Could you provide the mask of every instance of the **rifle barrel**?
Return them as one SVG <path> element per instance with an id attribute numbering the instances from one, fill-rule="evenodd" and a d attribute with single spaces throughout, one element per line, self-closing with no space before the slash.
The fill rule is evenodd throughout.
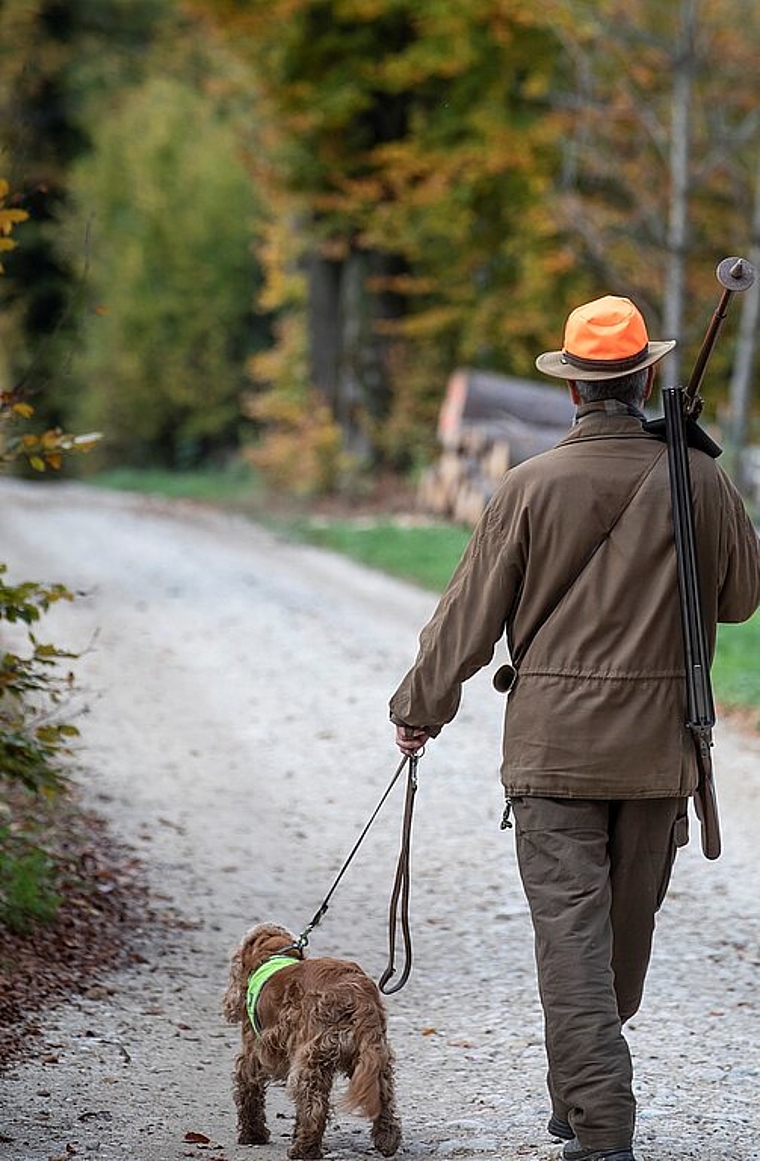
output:
<path id="1" fill-rule="evenodd" d="M 745 290 L 752 285 L 755 279 L 755 270 L 753 264 L 743 257 L 729 257 L 722 260 L 716 269 L 716 278 L 724 289 L 705 335 L 685 392 L 684 403 L 687 415 L 697 418 L 701 407 L 701 399 L 699 393 L 708 361 L 727 313 L 728 306 L 734 293 Z"/>
<path id="2" fill-rule="evenodd" d="M 710 660 L 704 623 L 702 618 L 695 530 L 693 517 L 688 452 L 683 419 L 683 388 L 670 388 L 662 391 L 668 447 L 668 461 L 673 502 L 672 506 L 678 582 L 680 591 L 687 699 L 687 724 L 691 727 L 711 727 L 716 723 L 710 676 Z"/>

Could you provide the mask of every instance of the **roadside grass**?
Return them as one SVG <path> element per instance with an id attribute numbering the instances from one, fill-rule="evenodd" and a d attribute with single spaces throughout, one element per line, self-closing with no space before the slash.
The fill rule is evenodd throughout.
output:
<path id="1" fill-rule="evenodd" d="M 229 470 L 182 473 L 117 469 L 94 478 L 92 482 L 105 487 L 156 493 L 170 498 L 182 496 L 237 509 L 268 525 L 283 536 L 339 552 L 366 565 L 417 584 L 436 593 L 442 590 L 454 570 L 470 536 L 468 528 L 407 517 L 380 516 L 352 518 L 316 515 L 278 503 L 271 503 L 264 487 L 250 470 L 237 467 Z M 754 728 L 760 728 L 760 610 L 748 623 L 720 625 L 712 677 L 716 701 L 725 709 L 747 713 Z"/>
<path id="2" fill-rule="evenodd" d="M 287 534 L 306 542 L 336 551 L 371 567 L 437 592 L 444 588 L 469 539 L 469 530 L 460 526 L 386 518 L 354 520 L 313 518 L 301 518 L 284 522 L 277 521 Z"/>
<path id="3" fill-rule="evenodd" d="M 760 729 L 760 610 L 748 622 L 741 624 L 724 624 L 719 626 L 716 653 L 712 671 L 715 698 L 725 709 L 745 711 L 749 710 L 754 728 Z"/>
<path id="4" fill-rule="evenodd" d="M 244 465 L 234 464 L 227 468 L 198 471 L 172 471 L 161 469 L 116 468 L 101 472 L 87 479 L 88 483 L 107 489 L 159 495 L 168 498 L 178 499 L 182 498 L 243 508 L 257 505 L 262 501 L 263 489 L 259 478 Z"/>

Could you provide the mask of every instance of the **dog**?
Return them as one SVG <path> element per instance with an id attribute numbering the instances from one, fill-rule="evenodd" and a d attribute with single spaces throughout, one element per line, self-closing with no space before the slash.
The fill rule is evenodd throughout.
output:
<path id="1" fill-rule="evenodd" d="M 238 1123 L 238 1141 L 242 1144 L 265 1144 L 270 1136 L 266 1123 L 265 1099 L 268 1082 L 284 1082 L 295 1105 L 295 1125 L 288 1158 L 317 1159 L 323 1157 L 322 1142 L 330 1110 L 331 1090 L 336 1073 L 346 1075 L 350 1083 L 342 1107 L 370 1118 L 372 1143 L 383 1156 L 393 1156 L 401 1143 L 401 1125 L 395 1107 L 393 1055 L 386 1036 L 386 1014 L 377 986 L 357 963 L 334 958 L 306 959 L 294 936 L 282 926 L 261 924 L 250 929 L 230 956 L 230 975 L 222 1010 L 228 1022 L 242 1024 L 242 1047 L 235 1064 L 234 1093 Z"/>

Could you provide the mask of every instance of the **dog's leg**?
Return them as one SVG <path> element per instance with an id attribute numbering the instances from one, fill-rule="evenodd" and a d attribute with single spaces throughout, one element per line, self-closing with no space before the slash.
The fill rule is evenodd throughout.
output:
<path id="1" fill-rule="evenodd" d="M 381 1069 L 378 1076 L 381 1105 L 380 1114 L 373 1120 L 371 1135 L 374 1146 L 385 1157 L 391 1156 L 397 1152 L 401 1142 L 401 1124 L 396 1112 L 395 1100 L 394 1080 L 391 1061 Z"/>
<path id="2" fill-rule="evenodd" d="M 237 1057 L 234 1076 L 234 1094 L 238 1117 L 238 1143 L 252 1145 L 265 1144 L 270 1140 L 270 1134 L 266 1124 L 265 1102 L 267 1077 L 255 1055 L 250 1050 L 246 1052 L 245 1047 Z"/>
<path id="3" fill-rule="evenodd" d="M 322 1141 L 330 1109 L 330 1097 L 335 1069 L 331 1055 L 321 1051 L 318 1045 L 312 1044 L 297 1054 L 288 1083 L 288 1089 L 294 1101 L 296 1113 L 293 1140 L 288 1152 L 288 1158 L 315 1161 L 323 1157 Z"/>

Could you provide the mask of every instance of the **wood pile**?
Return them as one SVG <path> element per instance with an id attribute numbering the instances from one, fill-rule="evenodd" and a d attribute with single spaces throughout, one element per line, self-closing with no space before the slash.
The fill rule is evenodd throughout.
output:
<path id="1" fill-rule="evenodd" d="M 437 435 L 442 450 L 439 459 L 425 471 L 418 487 L 418 504 L 424 511 L 472 526 L 476 523 L 509 468 L 554 446 L 567 432 L 571 424 L 574 410 L 566 388 L 491 373 L 460 369 L 451 374 L 440 412 Z"/>

